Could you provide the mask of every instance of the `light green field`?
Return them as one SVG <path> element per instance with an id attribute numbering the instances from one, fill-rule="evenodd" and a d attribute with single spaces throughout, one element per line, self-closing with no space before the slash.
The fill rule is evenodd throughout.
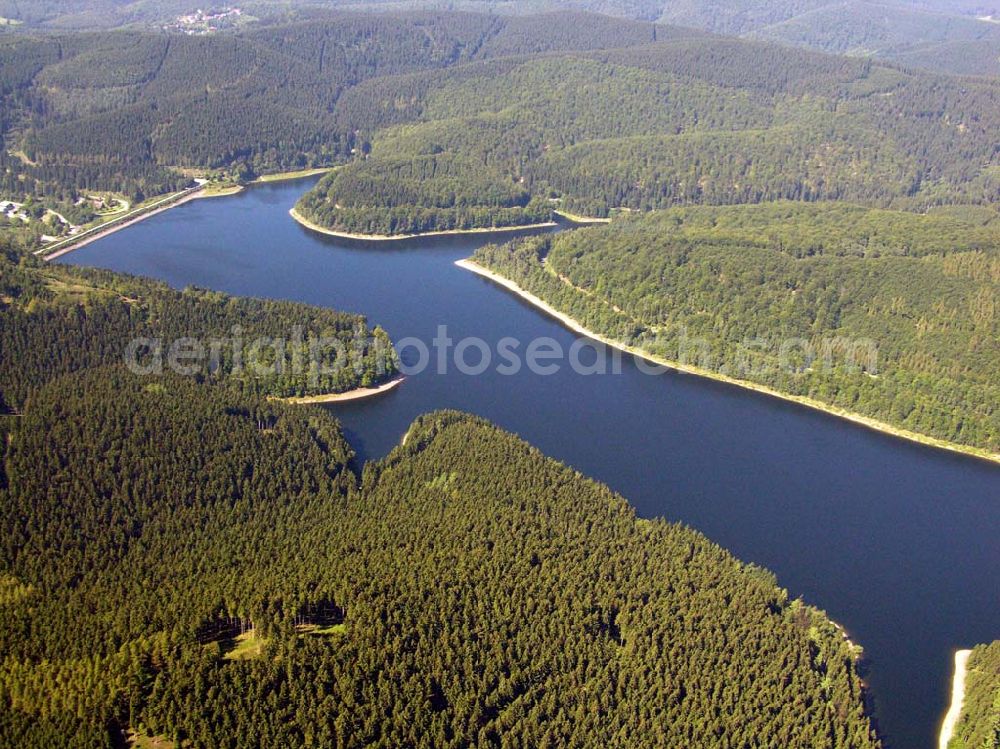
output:
<path id="1" fill-rule="evenodd" d="M 209 183 L 204 189 L 202 194 L 206 197 L 222 197 L 237 194 L 243 191 L 244 187 L 241 185 L 229 183 Z"/>
<path id="2" fill-rule="evenodd" d="M 252 630 L 236 637 L 233 641 L 233 647 L 226 652 L 224 656 L 225 660 L 246 660 L 260 657 L 267 643 L 267 639 L 262 637 L 258 637 L 255 630 Z"/>
<path id="3" fill-rule="evenodd" d="M 54 276 L 45 276 L 46 288 L 55 294 L 52 304 L 73 305 L 80 304 L 96 297 L 110 297 L 115 295 L 113 291 L 84 283 L 70 282 Z"/>
<path id="4" fill-rule="evenodd" d="M 163 736 L 148 736 L 143 734 L 132 732 L 128 738 L 128 746 L 132 749 L 174 749 L 177 745 L 171 740 Z"/>
<path id="5" fill-rule="evenodd" d="M 347 629 L 347 625 L 343 623 L 326 626 L 322 626 L 313 624 L 300 625 L 295 628 L 301 636 L 329 636 L 346 634 Z"/>

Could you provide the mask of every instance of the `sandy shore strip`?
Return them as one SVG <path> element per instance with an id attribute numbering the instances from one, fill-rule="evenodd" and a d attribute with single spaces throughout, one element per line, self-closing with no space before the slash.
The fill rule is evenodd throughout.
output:
<path id="1" fill-rule="evenodd" d="M 745 380 L 741 380 L 697 367 L 668 360 L 640 349 L 609 338 L 586 328 L 580 323 L 514 282 L 468 259 L 457 260 L 455 265 L 488 279 L 542 310 L 574 332 L 647 361 L 681 372 L 729 384 L 786 401 L 795 403 L 826 413 L 879 432 L 921 444 L 967 455 L 1000 464 L 1000 453 L 992 453 L 984 449 L 958 444 L 916 433 L 884 423 L 875 419 L 829 405 L 808 397 L 788 394 Z"/>
<path id="2" fill-rule="evenodd" d="M 176 207 L 195 199 L 204 198 L 229 197 L 243 192 L 247 186 L 241 184 L 215 190 L 208 184 L 197 190 L 193 190 L 188 194 L 175 199 L 177 193 L 166 197 L 148 207 L 134 210 L 135 217 L 130 219 L 128 215 L 114 219 L 115 223 L 107 227 L 97 226 L 89 229 L 81 235 L 78 240 L 70 243 L 49 254 L 45 254 L 47 247 L 43 247 L 35 253 L 47 260 L 52 260 L 133 225 L 141 221 L 171 208 Z M 295 180 L 326 173 L 338 167 L 320 168 L 266 175 L 253 180 L 250 184 L 270 183 Z"/>
<path id="3" fill-rule="evenodd" d="M 592 217 L 584 216 L 557 209 L 553 212 L 559 216 L 570 221 L 575 224 L 583 225 L 602 224 L 610 224 L 613 218 L 607 217 L 603 218 L 599 217 Z"/>
<path id="4" fill-rule="evenodd" d="M 204 198 L 227 197 L 245 192 L 246 187 L 241 184 L 235 184 L 230 186 L 224 187 L 206 186 L 205 190 L 197 197 Z"/>
<path id="5" fill-rule="evenodd" d="M 293 208 L 288 212 L 296 222 L 310 230 L 330 236 L 345 239 L 380 242 L 432 237 L 438 236 L 483 234 L 529 230 L 554 227 L 558 225 L 555 221 L 534 224 L 503 227 L 497 227 L 447 230 L 410 234 L 386 235 L 349 233 L 332 230 L 318 225 L 304 217 Z"/>
<path id="6" fill-rule="evenodd" d="M 943 721 L 939 736 L 939 749 L 946 749 L 951 740 L 956 725 L 961 715 L 964 700 L 967 669 L 967 663 L 972 652 L 971 650 L 958 650 L 954 657 L 954 664 L 955 670 L 953 680 L 951 703 Z"/>
<path id="7" fill-rule="evenodd" d="M 175 199 L 176 194 L 167 197 L 147 208 L 136 209 L 134 218 L 123 217 L 113 224 L 107 227 L 97 226 L 80 235 L 79 239 L 51 253 L 42 255 L 44 260 L 49 261 L 81 248 L 89 244 L 133 225 L 150 217 L 203 196 L 204 189 L 199 189 Z M 37 254 L 44 253 L 47 248 L 43 247 Z"/>
<path id="8" fill-rule="evenodd" d="M 293 171 L 275 173 L 262 175 L 253 180 L 251 184 L 271 183 L 274 182 L 298 180 L 313 176 L 322 175 L 339 168 L 339 166 L 332 166 L 328 167 L 319 167 Z"/>
<path id="9" fill-rule="evenodd" d="M 380 395 L 395 389 L 404 381 L 405 377 L 400 376 L 374 388 L 359 388 L 341 393 L 322 394 L 313 396 L 295 397 L 278 399 L 288 403 L 298 405 L 340 403 L 361 400 Z"/>

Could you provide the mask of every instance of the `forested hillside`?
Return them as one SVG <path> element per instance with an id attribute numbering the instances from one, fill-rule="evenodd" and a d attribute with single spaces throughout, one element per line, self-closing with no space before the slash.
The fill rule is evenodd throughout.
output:
<path id="1" fill-rule="evenodd" d="M 97 366 L 124 363 L 132 340 L 160 341 L 158 355 L 149 344 L 135 348 L 135 361 L 144 369 L 169 368 L 171 346 L 191 340 L 204 349 L 198 362 L 180 355 L 176 361 L 193 368 L 195 377 L 218 380 L 242 391 L 277 396 L 296 396 L 344 391 L 385 381 L 395 374 L 396 359 L 387 334 L 379 328 L 368 330 L 364 317 L 290 302 L 234 297 L 221 293 L 195 289 L 175 291 L 164 284 L 99 270 L 50 265 L 12 254 L 0 257 L 0 410 L 20 409 L 32 391 L 55 376 Z"/>
<path id="2" fill-rule="evenodd" d="M 947 749 L 1000 749 L 1000 640 L 987 645 L 981 645 L 975 648 L 967 664 L 966 687 L 961 715 Z"/>
<path id="3" fill-rule="evenodd" d="M 17 34 L 0 41 L 0 95 L 3 105 L 2 190 L 10 196 L 31 193 L 69 200 L 83 188 L 123 191 L 136 198 L 175 189 L 187 179 L 173 167 L 223 171 L 240 180 L 265 171 L 332 164 L 365 154 L 382 137 L 388 154 L 403 134 L 378 132 L 389 126 L 420 122 L 426 130 L 406 134 L 407 155 L 434 155 L 452 177 L 450 150 L 461 150 L 475 135 L 489 139 L 461 157 L 489 162 L 480 178 L 493 190 L 510 194 L 512 181 L 538 198 L 553 190 L 587 207 L 652 205 L 682 201 L 732 202 L 776 197 L 882 199 L 919 193 L 931 200 L 982 200 L 995 190 L 992 145 L 997 84 L 961 81 L 760 44 L 715 38 L 666 26 L 571 14 L 532 19 L 453 14 L 396 16 L 339 15 L 332 20 L 261 27 L 248 32 L 205 37 L 144 33 L 90 33 L 36 38 Z M 467 195 L 450 196 L 450 185 L 431 178 L 417 208 L 471 209 Z M 499 207 L 487 196 L 478 208 L 511 211 L 521 198 L 508 195 Z M 353 227 L 372 220 L 345 212 L 331 221 Z M 396 196 L 360 194 L 376 212 Z M 611 184 L 589 184 L 596 173 Z M 586 162 L 569 173 L 566 161 Z M 404 172 L 423 174 L 417 164 Z"/>
<path id="4" fill-rule="evenodd" d="M 983 21 L 971 16 L 957 16 L 908 7 L 900 3 L 890 4 L 853 0 L 849 2 L 829 3 L 786 20 L 756 28 L 749 32 L 750 37 L 834 52 L 858 55 L 875 55 L 892 59 L 919 50 L 932 50 L 945 44 L 985 43 L 1000 53 L 1000 25 Z M 939 64 L 938 70 L 953 71 L 950 65 Z M 990 74 L 991 70 L 980 70 L 977 74 Z"/>
<path id="5" fill-rule="evenodd" d="M 194 746 L 467 746 L 471 744 L 682 746 L 731 746 L 733 742 L 852 748 L 878 746 L 864 712 L 852 648 L 831 622 L 778 589 L 771 574 L 740 564 L 694 531 L 662 521 L 638 521 L 624 500 L 479 419 L 453 414 L 430 415 L 413 424 L 404 446 L 365 472 L 358 486 L 344 467 L 351 451 L 326 412 L 262 402 L 176 377 L 136 378 L 115 369 L 56 380 L 37 394 L 13 428 L 0 495 L 0 653 L 0 744 L 7 746 L 107 746 L 127 728 Z"/>
<path id="6" fill-rule="evenodd" d="M 919 67 L 937 70 L 943 70 L 961 75 L 972 76 L 987 76 L 1000 77 L 1000 44 L 992 40 L 982 40 L 967 42 L 949 42 L 912 50 L 896 55 L 894 59 L 901 64 L 908 67 Z"/>
<path id="7" fill-rule="evenodd" d="M 299 203 L 298 211 L 315 223 L 346 231 L 392 234 L 419 228 L 464 228 L 519 223 L 509 209 L 513 191 L 525 191 L 573 213 L 605 216 L 615 209 L 646 210 L 687 203 L 726 204 L 780 200 L 846 200 L 921 209 L 934 204 L 992 202 L 1000 197 L 995 133 L 1000 131 L 1000 82 L 961 80 L 905 72 L 876 64 L 732 40 L 678 38 L 623 50 L 557 54 L 525 61 L 503 60 L 367 81 L 337 101 L 336 117 L 361 127 L 357 139 L 368 156 L 330 176 Z M 476 219 L 455 226 L 454 209 L 473 203 L 480 209 Z M 471 196 L 452 185 L 464 166 Z M 536 221 L 536 211 L 519 222 Z"/>
<path id="8" fill-rule="evenodd" d="M 1000 82 L 952 78 L 642 22 L 566 13 L 539 19 L 462 14 L 343 15 L 293 24 L 265 25 L 246 32 L 199 37 L 146 33 L 94 33 L 38 37 L 14 34 L 0 41 L 0 112 L 0 189 L 7 198 L 33 194 L 72 203 L 84 189 L 124 192 L 134 199 L 179 188 L 195 172 L 215 171 L 241 181 L 263 172 L 350 162 L 299 207 L 305 217 L 324 226 L 364 234 L 534 223 L 545 216 L 544 199 L 557 198 L 565 210 L 603 215 L 615 208 L 647 209 L 679 204 L 838 199 L 913 206 L 996 200 L 998 189 L 995 134 L 1000 127 Z"/>
<path id="9" fill-rule="evenodd" d="M 398 235 L 499 226 L 529 225 L 549 221 L 552 207 L 543 199 L 533 199 L 528 191 L 504 176 L 502 172 L 482 166 L 480 162 L 455 152 L 421 154 L 413 158 L 389 156 L 380 160 L 365 160 L 352 168 L 339 170 L 331 176 L 329 189 L 320 196 L 301 201 L 297 207 L 309 220 L 327 228 L 365 235 Z"/>
<path id="10" fill-rule="evenodd" d="M 873 418 L 908 430 L 996 453 L 1000 452 L 1000 396 L 996 376 L 1000 361 L 1000 221 L 993 208 L 936 209 L 924 215 L 831 204 L 780 203 L 763 206 L 677 209 L 617 219 L 608 226 L 516 241 L 479 250 L 474 259 L 527 289 L 599 333 L 673 361 L 680 361 Z"/>
<path id="11" fill-rule="evenodd" d="M 13 36 L 0 40 L 0 138 L 0 193 L 70 194 L 81 188 L 125 191 L 134 197 L 169 191 L 187 180 L 172 167 L 224 170 L 239 179 L 258 172 L 326 165 L 347 159 L 354 153 L 356 124 L 335 118 L 334 109 L 343 93 L 366 79 L 417 70 L 438 69 L 468 60 L 557 49 L 583 49 L 616 47 L 648 42 L 656 36 L 652 25 L 598 17 L 554 16 L 545 29 L 524 20 L 460 14 L 395 16 L 327 15 L 320 20 L 260 28 L 246 33 L 194 37 L 159 33 L 94 33 L 39 37 Z"/>
<path id="12" fill-rule="evenodd" d="M 455 0 L 446 4 L 449 10 L 521 16 L 561 10 L 595 12 L 617 17 L 702 29 L 719 34 L 769 40 L 824 51 L 876 57 L 941 72 L 975 75 L 999 75 L 997 56 L 1000 50 L 1000 5 L 989 0 L 755 0 L 507 0 Z M 240 14 L 209 23 L 178 22 L 180 16 L 194 12 L 199 3 L 185 0 L 0 0 L 0 32 L 47 30 L 167 29 L 173 32 L 208 34 L 263 27 L 297 20 L 329 18 L 331 11 L 345 10 L 377 12 L 438 11 L 444 6 L 436 0 L 359 0 L 347 4 L 338 0 L 244 0 L 224 8 L 239 7 Z"/>
<path id="13" fill-rule="evenodd" d="M 949 2 L 945 0 L 848 0 L 664 0 L 661 21 L 704 29 L 723 34 L 767 40 L 830 52 L 879 57 L 901 62 L 908 60 L 937 71 L 987 75 L 996 74 L 995 60 L 987 56 L 974 58 L 986 66 L 970 70 L 959 56 L 942 55 L 940 51 L 953 45 L 986 45 L 993 49 L 993 57 L 1000 52 L 1000 26 L 981 19 L 998 10 L 991 2 Z M 927 57 L 917 58 L 918 53 L 927 53 Z"/>

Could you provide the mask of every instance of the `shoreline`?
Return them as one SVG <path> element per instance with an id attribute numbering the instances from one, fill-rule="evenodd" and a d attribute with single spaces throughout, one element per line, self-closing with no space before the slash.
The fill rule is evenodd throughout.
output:
<path id="1" fill-rule="evenodd" d="M 204 195 L 204 188 L 199 188 L 172 201 L 173 196 L 165 198 L 159 203 L 155 204 L 147 210 L 139 209 L 140 213 L 132 218 L 122 217 L 121 221 L 105 228 L 101 226 L 94 227 L 88 231 L 87 235 L 53 252 L 42 255 L 46 248 L 44 247 L 35 253 L 47 262 L 79 249 L 91 243 L 134 225 L 146 219 L 165 211 L 202 197 L 216 197 L 212 195 Z"/>
<path id="2" fill-rule="evenodd" d="M 318 175 L 325 174 L 338 168 L 335 165 L 330 167 L 319 167 L 301 170 L 292 171 L 261 175 L 252 180 L 249 184 L 261 184 L 265 183 L 296 180 Z"/>
<path id="3" fill-rule="evenodd" d="M 797 404 L 837 417 L 880 433 L 914 442 L 926 446 L 947 450 L 994 463 L 1000 465 L 1000 454 L 991 453 L 984 449 L 959 444 L 909 431 L 863 415 L 823 403 L 812 398 L 785 393 L 745 380 L 741 380 L 697 367 L 672 361 L 589 330 L 577 321 L 534 294 L 522 288 L 515 282 L 469 259 L 455 261 L 456 266 L 490 280 L 546 313 L 574 332 L 647 361 L 683 373 L 717 381 Z"/>
<path id="4" fill-rule="evenodd" d="M 204 199 L 228 197 L 242 193 L 247 189 L 247 185 L 240 184 L 212 191 L 210 186 L 204 185 L 170 202 L 174 196 L 166 196 L 148 209 L 132 218 L 118 217 L 121 222 L 105 228 L 101 225 L 93 227 L 79 241 L 73 242 L 49 254 L 43 254 L 47 248 L 43 246 L 35 253 L 47 261 L 55 259 L 128 227 L 171 208 L 177 207 L 195 199 Z M 286 172 L 264 175 L 251 181 L 248 185 L 297 180 L 331 171 L 337 167 L 326 167 L 293 172 Z"/>
<path id="5" fill-rule="evenodd" d="M 203 192 L 204 193 L 198 197 L 207 198 L 226 197 L 242 193 L 246 189 L 245 185 L 239 184 L 235 184 L 227 187 L 219 188 L 206 187 Z"/>
<path id="6" fill-rule="evenodd" d="M 612 218 L 588 217 L 556 209 L 552 211 L 557 215 L 575 224 L 586 225 L 592 225 L 607 224 L 611 223 Z"/>
<path id="7" fill-rule="evenodd" d="M 323 227 L 305 218 L 293 208 L 288 212 L 294 220 L 307 229 L 330 236 L 338 238 L 363 241 L 384 242 L 440 236 L 510 232 L 554 227 L 559 225 L 556 221 L 516 226 L 444 230 L 410 234 L 389 235 L 371 234 L 361 234 L 337 231 Z"/>
<path id="8" fill-rule="evenodd" d="M 967 672 L 967 664 L 972 650 L 957 650 L 954 656 L 954 666 L 955 670 L 953 678 L 951 703 L 943 720 L 939 735 L 938 749 L 946 749 L 951 740 L 956 725 L 961 715 L 965 696 L 965 683 Z"/>
<path id="9" fill-rule="evenodd" d="M 358 388 L 340 393 L 333 393 L 299 397 L 279 398 L 275 399 L 295 405 L 325 404 L 347 402 L 362 400 L 377 396 L 395 389 L 404 382 L 406 378 L 402 376 L 398 376 L 376 387 Z"/>

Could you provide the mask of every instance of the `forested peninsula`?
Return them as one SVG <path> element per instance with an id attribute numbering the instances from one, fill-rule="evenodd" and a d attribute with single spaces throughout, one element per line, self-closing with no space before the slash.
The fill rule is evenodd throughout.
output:
<path id="1" fill-rule="evenodd" d="M 606 744 L 730 746 L 732 741 L 851 748 L 879 746 L 864 711 L 855 650 L 824 615 L 789 597 L 766 571 L 741 564 L 695 531 L 663 521 L 639 521 L 622 498 L 479 419 L 454 413 L 431 414 L 415 422 L 404 445 L 357 477 L 347 467 L 352 452 L 329 413 L 312 407 L 282 405 L 178 376 L 136 377 L 114 367 L 54 379 L 35 392 L 20 418 L 7 418 L 0 500 L 3 575 L 0 579 L 0 743 L 8 747 L 109 746 L 129 732 L 189 746 L 463 746 L 504 742 L 535 746 Z M 168 451 L 155 438 L 173 435 Z"/>
<path id="2" fill-rule="evenodd" d="M 393 379 L 397 371 L 396 357 L 387 333 L 380 328 L 370 329 L 362 316 L 289 302 L 236 297 L 219 292 L 193 288 L 177 291 L 162 283 L 100 270 L 48 264 L 10 248 L 0 255 L 0 409 L 18 411 L 24 406 L 32 391 L 55 376 L 102 365 L 124 365 L 131 352 L 133 362 L 143 372 L 153 373 L 171 368 L 171 363 L 192 370 L 191 375 L 243 392 L 272 397 L 315 396 L 377 386 Z"/>
<path id="3" fill-rule="evenodd" d="M 752 207 L 686 208 L 618 219 L 609 225 L 483 247 L 472 260 L 510 280 L 595 333 L 657 357 L 796 396 L 961 446 L 985 457 L 1000 454 L 1000 392 L 994 375 L 1000 365 L 1000 316 L 995 304 L 1000 297 L 1000 219 L 989 208 L 938 208 L 924 215 L 836 204 L 788 203 Z"/>
<path id="4" fill-rule="evenodd" d="M 657 41 L 602 51 L 587 49 L 466 62 L 440 69 L 373 78 L 349 90 L 337 104 L 344 119 L 364 125 L 357 134 L 360 155 L 301 199 L 296 211 L 310 221 L 344 233 L 385 235 L 535 223 L 555 209 L 601 218 L 616 210 L 645 211 L 683 204 L 762 204 L 777 200 L 844 201 L 919 211 L 933 205 L 995 202 L 1000 187 L 994 150 L 1000 83 L 989 79 L 963 79 L 905 70 L 872 61 L 837 57 L 657 28 Z"/>

